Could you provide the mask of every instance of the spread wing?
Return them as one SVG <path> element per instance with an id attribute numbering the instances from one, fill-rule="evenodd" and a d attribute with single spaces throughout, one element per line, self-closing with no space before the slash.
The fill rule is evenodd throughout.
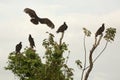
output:
<path id="1" fill-rule="evenodd" d="M 32 18 L 37 18 L 37 15 L 35 11 L 29 8 L 25 8 L 24 11 L 26 13 Z"/>
<path id="2" fill-rule="evenodd" d="M 45 24 L 49 27 L 53 29 L 55 27 L 53 23 L 50 19 L 46 18 L 39 18 L 39 22 L 42 24 Z"/>

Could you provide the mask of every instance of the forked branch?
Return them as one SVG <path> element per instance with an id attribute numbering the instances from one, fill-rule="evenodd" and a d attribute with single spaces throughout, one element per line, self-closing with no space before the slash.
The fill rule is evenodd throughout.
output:
<path id="1" fill-rule="evenodd" d="M 91 71 L 93 67 L 93 60 L 92 56 L 95 49 L 96 49 L 100 42 L 103 36 L 103 33 L 102 36 L 101 34 L 98 40 L 99 41 L 95 40 L 95 42 L 91 50 L 90 49 L 89 60 L 89 66 L 84 78 L 84 80 L 87 80 Z M 96 37 L 96 39 L 97 39 L 97 38 Z"/>

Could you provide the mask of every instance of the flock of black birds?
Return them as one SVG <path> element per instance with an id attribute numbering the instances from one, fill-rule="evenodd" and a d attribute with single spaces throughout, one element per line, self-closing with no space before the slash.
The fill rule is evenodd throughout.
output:
<path id="1" fill-rule="evenodd" d="M 47 18 L 42 18 L 38 17 L 35 11 L 29 8 L 25 8 L 24 11 L 26 13 L 30 16 L 31 19 L 30 20 L 33 24 L 38 25 L 40 21 L 41 24 L 45 24 L 52 29 L 56 28 L 55 27 L 55 26 L 51 20 Z M 67 30 L 68 27 L 65 21 L 63 24 L 63 25 L 60 26 L 56 32 L 59 33 L 59 32 L 63 33 L 66 29 Z M 29 41 L 31 49 L 32 48 L 36 47 L 35 46 L 35 43 L 33 38 L 32 37 L 30 33 L 28 39 Z M 20 51 L 22 48 L 22 42 L 18 43 L 20 44 L 17 44 L 15 49 L 16 53 L 20 53 Z"/>
<path id="2" fill-rule="evenodd" d="M 52 29 L 56 27 L 55 26 L 51 20 L 47 18 L 42 18 L 38 17 L 35 11 L 29 8 L 25 8 L 24 11 L 26 13 L 32 18 L 30 20 L 33 24 L 38 25 L 40 21 L 41 24 L 45 24 Z M 65 21 L 58 29 L 56 32 L 57 33 L 62 32 L 60 33 L 64 33 L 65 29 L 66 31 L 68 27 Z M 102 24 L 102 25 L 97 31 L 95 34 L 95 37 L 97 37 L 97 36 L 102 34 L 105 28 L 104 24 Z M 32 37 L 30 33 L 28 39 L 29 41 L 31 49 L 32 48 L 36 47 L 35 46 L 35 43 L 33 38 Z M 22 48 L 22 42 L 18 43 L 20 44 L 17 44 L 15 49 L 16 53 L 20 53 L 20 51 Z"/>
<path id="3" fill-rule="evenodd" d="M 30 46 L 32 49 L 35 47 L 34 37 L 33 39 L 30 33 L 28 39 L 29 40 Z M 17 44 L 15 50 L 17 55 L 18 52 L 19 54 L 20 52 L 20 51 L 22 48 L 22 42 L 21 42 Z"/>

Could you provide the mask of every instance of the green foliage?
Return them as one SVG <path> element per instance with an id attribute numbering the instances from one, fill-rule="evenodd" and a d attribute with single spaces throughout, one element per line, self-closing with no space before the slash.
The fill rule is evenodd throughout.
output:
<path id="1" fill-rule="evenodd" d="M 54 41 L 54 35 L 50 33 L 49 32 L 49 37 L 48 39 L 44 39 L 43 42 L 43 46 L 44 46 L 46 50 L 45 53 L 45 57 L 44 57 L 46 61 L 45 62 L 45 63 L 42 62 L 40 57 L 38 55 L 35 50 L 31 48 L 27 48 L 21 53 L 17 53 L 17 54 L 14 52 L 10 53 L 10 55 L 8 57 L 8 63 L 7 67 L 4 68 L 7 70 L 11 70 L 14 74 L 20 78 L 20 80 L 73 80 L 72 75 L 73 77 L 72 68 L 69 68 L 65 62 L 66 58 L 63 57 L 63 53 L 68 50 L 67 46 L 64 41 L 60 46 L 57 42 Z"/>
<path id="2" fill-rule="evenodd" d="M 114 41 L 116 30 L 116 28 L 111 28 L 111 27 L 107 29 L 106 28 L 106 33 L 104 37 L 106 41 L 107 40 L 108 42 L 113 41 Z"/>
<path id="3" fill-rule="evenodd" d="M 30 80 L 39 79 L 38 75 L 39 76 L 43 76 L 42 75 L 40 72 L 44 70 L 44 64 L 41 63 L 41 61 L 40 57 L 36 54 L 34 50 L 30 48 L 26 48 L 24 52 L 22 53 L 17 54 L 14 52 L 10 53 L 9 57 L 7 58 L 9 59 L 8 62 L 8 66 L 4 68 L 7 70 L 10 70 L 16 75 L 20 77 L 20 80 Z"/>
<path id="4" fill-rule="evenodd" d="M 46 62 L 46 67 L 47 73 L 45 74 L 49 75 L 48 79 L 51 80 L 72 80 L 72 76 L 74 76 L 69 74 L 73 72 L 72 71 L 67 69 L 69 69 L 69 68 L 64 66 L 64 65 L 68 66 L 65 64 L 65 58 L 63 57 L 63 53 L 68 50 L 67 46 L 64 42 L 60 45 L 56 42 L 54 40 L 54 35 L 50 33 L 49 34 L 49 38 L 48 39 L 44 39 L 43 42 L 43 46 L 44 46 L 46 50 L 45 54 Z"/>
<path id="5" fill-rule="evenodd" d="M 76 60 L 75 62 L 77 65 L 78 66 L 82 69 L 82 62 L 80 60 Z"/>
<path id="6" fill-rule="evenodd" d="M 89 29 L 83 28 L 84 34 L 88 37 L 92 36 L 91 35 L 91 31 L 87 30 Z"/>

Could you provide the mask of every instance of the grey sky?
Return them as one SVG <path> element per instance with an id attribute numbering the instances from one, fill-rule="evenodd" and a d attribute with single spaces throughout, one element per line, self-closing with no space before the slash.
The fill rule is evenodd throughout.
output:
<path id="1" fill-rule="evenodd" d="M 60 25 L 61 25 L 65 20 L 68 25 L 68 29 L 63 40 L 69 44 L 69 48 L 71 51 L 70 57 L 69 64 L 71 67 L 75 68 L 75 80 L 79 80 L 81 71 L 76 68 L 78 67 L 74 64 L 75 60 L 79 59 L 83 60 L 82 55 L 84 51 L 83 50 L 83 35 L 82 28 L 85 27 L 90 30 L 94 33 L 101 25 L 103 23 L 105 23 L 106 27 L 113 27 L 117 28 L 117 32 L 115 42 L 112 42 L 112 44 L 109 44 L 103 55 L 99 58 L 97 62 L 96 62 L 90 78 L 89 80 L 120 80 L 120 75 L 119 77 L 120 71 L 120 62 L 119 64 L 120 58 L 120 53 L 119 55 L 120 49 L 120 21 L 120 0 L 62 0 L 64 1 L 58 0 L 7 0 L 0 0 L 0 16 L 1 14 L 0 23 L 0 33 L 1 31 L 0 38 L 1 36 L 0 45 L 1 45 L 0 50 L 0 76 L 1 74 L 0 80 L 17 80 L 15 76 L 10 72 L 9 71 L 5 71 L 3 67 L 6 65 L 7 60 L 7 56 L 8 56 L 10 52 L 14 51 L 15 47 L 16 44 L 21 41 L 23 42 L 23 48 L 30 45 L 29 44 L 27 39 L 29 34 L 31 34 L 34 38 L 36 43 L 37 51 L 40 55 L 41 56 L 43 55 L 40 51 L 44 52 L 44 48 L 41 45 L 43 39 L 47 37 L 47 34 L 44 33 L 47 31 L 54 33 L 55 33 L 56 37 L 55 39 L 58 40 L 60 36 L 60 34 L 56 34 L 55 32 Z M 38 16 L 43 17 L 47 17 L 51 19 L 55 24 L 56 29 L 52 30 L 50 29 L 45 25 L 34 25 L 28 20 L 30 19 L 28 15 L 23 12 L 24 8 L 25 8 L 28 7 L 34 9 L 38 15 Z M 93 37 L 93 34 L 91 38 L 87 38 L 88 51 L 89 53 L 90 48 L 91 48 L 94 36 Z M 103 42 L 98 48 L 95 53 L 98 54 L 100 50 L 101 50 L 105 43 L 104 39 Z"/>

